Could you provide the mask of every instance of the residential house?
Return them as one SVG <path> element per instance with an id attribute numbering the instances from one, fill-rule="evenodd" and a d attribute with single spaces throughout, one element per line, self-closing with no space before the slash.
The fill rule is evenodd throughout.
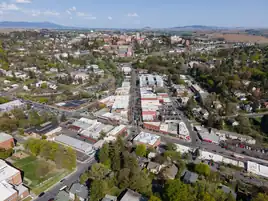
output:
<path id="1" fill-rule="evenodd" d="M 10 135 L 3 132 L 0 132 L 0 148 L 7 149 L 9 149 L 13 147 L 14 145 L 14 138 Z"/>
<path id="2" fill-rule="evenodd" d="M 155 174 L 158 174 L 162 168 L 161 164 L 154 162 L 150 161 L 147 166 L 147 169 L 151 172 Z"/>
<path id="3" fill-rule="evenodd" d="M 220 185 L 219 188 L 220 189 L 227 194 L 232 194 L 233 198 L 236 200 L 237 195 L 234 190 L 233 190 L 229 187 L 224 185 Z"/>
<path id="4" fill-rule="evenodd" d="M 88 189 L 87 187 L 83 185 L 78 183 L 74 183 L 71 188 L 69 192 L 69 195 L 70 199 L 75 200 L 77 198 L 81 201 L 88 201 Z"/>
<path id="5" fill-rule="evenodd" d="M 175 179 L 176 176 L 178 172 L 178 167 L 177 169 L 176 165 L 172 164 L 172 165 L 166 168 L 165 169 L 163 173 L 166 178 L 171 179 Z"/>
<path id="6" fill-rule="evenodd" d="M 142 196 L 142 195 L 132 190 L 128 189 L 127 190 L 124 194 L 120 201 L 147 201 L 147 199 L 143 197 Z"/>
<path id="7" fill-rule="evenodd" d="M 55 198 L 55 201 L 69 201 L 70 199 L 69 198 L 69 194 L 65 191 L 60 191 Z"/>
<path id="8" fill-rule="evenodd" d="M 186 171 L 183 177 L 183 182 L 187 184 L 191 184 L 196 182 L 198 178 L 198 174 L 188 171 Z"/>
<path id="9" fill-rule="evenodd" d="M 116 196 L 106 195 L 105 196 L 102 200 L 103 201 L 117 201 L 117 197 Z"/>
<path id="10" fill-rule="evenodd" d="M 138 157 L 138 163 L 141 168 L 145 168 L 149 161 L 147 158 L 142 157 Z"/>

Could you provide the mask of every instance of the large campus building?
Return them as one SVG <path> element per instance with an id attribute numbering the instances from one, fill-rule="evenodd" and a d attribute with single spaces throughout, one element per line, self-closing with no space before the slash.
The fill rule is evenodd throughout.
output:
<path id="1" fill-rule="evenodd" d="M 5 149 L 9 149 L 13 147 L 14 145 L 14 140 L 12 136 L 2 132 L 0 132 L 0 148 Z"/>
<path id="2" fill-rule="evenodd" d="M 29 195 L 29 191 L 27 187 L 25 187 L 22 183 L 22 179 L 20 171 L 9 165 L 3 160 L 0 159 L 0 200 L 5 201 L 16 201 L 21 200 L 25 198 Z"/>

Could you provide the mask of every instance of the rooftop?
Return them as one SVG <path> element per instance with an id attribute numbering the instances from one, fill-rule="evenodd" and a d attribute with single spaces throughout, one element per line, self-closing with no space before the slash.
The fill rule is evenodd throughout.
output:
<path id="1" fill-rule="evenodd" d="M 143 198 L 142 195 L 132 190 L 128 189 L 125 193 L 121 200 L 119 201 L 145 201 L 147 200 Z"/>
<path id="2" fill-rule="evenodd" d="M 73 147 L 78 150 L 83 152 L 89 155 L 93 154 L 95 151 L 93 149 L 92 145 L 83 141 L 78 140 L 74 138 L 64 135 L 58 135 L 60 136 L 56 136 L 55 139 L 56 142 L 59 142 L 69 146 Z"/>
<path id="3" fill-rule="evenodd" d="M 141 133 L 134 138 L 134 141 L 150 145 L 152 146 L 153 145 L 159 140 L 160 140 L 160 136 L 154 135 L 156 134 L 147 133 L 142 131 Z"/>
<path id="4" fill-rule="evenodd" d="M 116 127 L 107 134 L 107 136 L 116 136 L 117 134 L 127 128 L 126 127 L 125 125 L 120 125 Z"/>
<path id="5" fill-rule="evenodd" d="M 11 177 L 18 173 L 20 173 L 20 171 L 11 166 L 7 164 L 4 160 L 0 159 L 0 182 L 4 180 L 8 180 Z"/>
<path id="6" fill-rule="evenodd" d="M 1 192 L 0 196 L 0 200 L 9 200 L 8 198 L 13 195 L 13 194 L 17 192 L 13 187 L 13 186 L 9 184 L 5 181 L 1 181 L 3 182 L 0 182 L 0 192 Z"/>
<path id="7" fill-rule="evenodd" d="M 8 140 L 12 139 L 14 138 L 10 135 L 3 132 L 0 132 L 0 143 L 3 142 L 7 141 Z"/>
<path id="8" fill-rule="evenodd" d="M 76 195 L 81 198 L 87 199 L 88 197 L 88 191 L 87 187 L 83 185 L 78 183 L 74 183 L 71 188 L 70 191 L 70 193 L 72 193 Z"/>

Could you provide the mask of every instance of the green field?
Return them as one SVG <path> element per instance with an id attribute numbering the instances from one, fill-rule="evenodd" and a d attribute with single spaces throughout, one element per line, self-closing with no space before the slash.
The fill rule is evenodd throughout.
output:
<path id="1" fill-rule="evenodd" d="M 55 164 L 46 161 L 42 159 L 40 159 L 34 156 L 30 156 L 23 159 L 16 160 L 13 164 L 14 166 L 22 171 L 23 171 L 24 178 L 25 184 L 29 186 L 34 193 L 38 195 L 39 194 L 47 189 L 59 181 L 64 177 L 70 173 L 66 170 L 56 168 Z"/>

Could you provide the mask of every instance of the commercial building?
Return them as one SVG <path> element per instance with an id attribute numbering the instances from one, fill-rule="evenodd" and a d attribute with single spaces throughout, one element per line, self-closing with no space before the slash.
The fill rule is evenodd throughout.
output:
<path id="1" fill-rule="evenodd" d="M 146 86 L 153 87 L 162 87 L 164 86 L 164 82 L 161 76 L 157 75 L 147 74 L 141 74 L 140 77 L 140 86 L 143 87 L 148 87 Z"/>
<path id="2" fill-rule="evenodd" d="M 203 141 L 212 143 L 219 144 L 220 140 L 220 137 L 212 130 L 209 131 L 209 130 L 203 127 L 199 126 L 196 126 L 194 127 L 198 134 L 199 138 Z"/>
<path id="3" fill-rule="evenodd" d="M 9 165 L 3 160 L 0 159 L 0 200 L 7 201 L 15 201 L 20 200 L 26 198 L 29 194 L 29 190 L 22 184 L 22 180 L 20 171 Z"/>
<path id="4" fill-rule="evenodd" d="M 6 103 L 0 104 L 0 113 L 8 112 L 16 108 L 23 108 L 25 105 L 25 103 L 24 103 L 19 100 L 13 100 L 15 101 L 11 101 Z"/>
<path id="5" fill-rule="evenodd" d="M 42 124 L 41 125 L 34 128 L 32 128 L 25 130 L 25 134 L 26 133 L 30 135 L 43 136 L 41 135 L 50 136 L 61 131 L 62 129 L 57 123 L 47 122 Z"/>
<path id="6" fill-rule="evenodd" d="M 149 147 L 155 147 L 159 146 L 160 142 L 161 142 L 160 138 L 161 137 L 154 134 L 148 133 L 141 131 L 143 132 L 139 132 L 141 133 L 135 137 L 134 140 L 133 140 L 135 144 L 143 144 Z"/>
<path id="7" fill-rule="evenodd" d="M 116 140 L 118 136 L 123 135 L 127 132 L 127 127 L 124 125 L 120 125 L 116 127 L 108 133 L 107 134 L 105 138 L 103 139 L 108 142 L 110 141 L 114 141 Z"/>
<path id="8" fill-rule="evenodd" d="M 267 178 L 268 176 L 268 167 L 251 161 L 248 161 L 247 164 L 247 171 L 254 174 L 265 177 Z"/>
<path id="9" fill-rule="evenodd" d="M 0 132 L 0 148 L 5 149 L 9 149 L 13 147 L 14 145 L 14 140 L 12 136 L 2 132 Z"/>
<path id="10" fill-rule="evenodd" d="M 121 112 L 123 110 L 127 110 L 129 105 L 129 95 L 119 95 L 121 96 L 116 96 L 115 99 L 113 106 L 112 105 L 112 110 L 116 112 Z"/>
<path id="11" fill-rule="evenodd" d="M 92 155 L 95 154 L 95 150 L 94 150 L 92 145 L 83 141 L 81 141 L 77 139 L 64 135 L 59 135 L 54 138 L 54 142 L 55 141 L 62 144 L 72 147 L 77 150 L 88 155 Z"/>

